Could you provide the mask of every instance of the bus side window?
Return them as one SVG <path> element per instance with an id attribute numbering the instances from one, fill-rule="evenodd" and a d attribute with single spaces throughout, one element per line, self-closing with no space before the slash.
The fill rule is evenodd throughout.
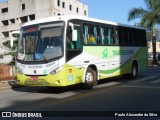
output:
<path id="1" fill-rule="evenodd" d="M 140 31 L 138 30 L 136 30 L 136 35 L 135 42 L 136 40 L 136 45 L 140 46 L 140 41 L 139 43 L 140 39 Z"/>
<path id="2" fill-rule="evenodd" d="M 113 27 L 111 29 L 111 36 L 110 41 L 110 45 L 115 45 L 115 31 Z"/>
<path id="3" fill-rule="evenodd" d="M 119 41 L 118 30 L 119 29 L 115 28 L 114 33 L 114 35 L 115 45 L 119 45 Z"/>
<path id="4" fill-rule="evenodd" d="M 81 27 L 77 26 L 75 26 L 74 29 L 77 30 L 77 41 L 72 41 L 73 45 L 74 45 L 74 49 L 82 49 L 81 40 Z"/>
<path id="5" fill-rule="evenodd" d="M 106 44 L 106 40 L 105 31 L 104 27 L 101 26 L 100 28 L 101 40 L 102 45 L 105 45 Z"/>
<path id="6" fill-rule="evenodd" d="M 129 39 L 131 47 L 132 46 L 134 45 L 134 31 L 132 30 L 130 30 L 129 35 Z"/>
<path id="7" fill-rule="evenodd" d="M 124 45 L 130 45 L 129 36 L 129 30 L 126 30 L 126 36 L 127 36 L 126 40 L 126 44 Z"/>
<path id="8" fill-rule="evenodd" d="M 120 39 L 119 44 L 125 46 L 129 46 L 133 45 L 134 35 L 132 32 L 133 31 L 129 31 L 131 30 L 125 28 L 121 28 L 119 31 L 119 37 Z"/>
<path id="9" fill-rule="evenodd" d="M 84 43 L 87 44 L 88 44 L 88 26 L 87 25 L 83 25 L 83 31 Z"/>
<path id="10" fill-rule="evenodd" d="M 67 34 L 66 39 L 67 49 L 74 49 L 74 46 L 71 39 L 72 34 L 71 31 L 71 27 L 69 26 L 67 30 Z"/>
<path id="11" fill-rule="evenodd" d="M 88 44 L 96 44 L 97 30 L 95 26 L 91 25 L 89 25 L 88 34 Z"/>
<path id="12" fill-rule="evenodd" d="M 81 25 L 79 24 L 74 24 L 74 20 L 73 23 L 72 22 L 74 30 L 78 31 L 77 32 L 77 38 L 76 39 L 78 40 L 74 41 L 72 39 L 72 30 L 71 26 L 68 26 L 67 30 L 66 39 L 66 45 L 68 50 L 78 50 L 82 49 L 81 40 Z M 61 44 L 62 43 L 60 40 L 59 39 L 62 39 L 58 37 L 55 38 L 58 39 L 58 42 L 57 40 L 57 45 Z M 60 41 L 61 43 L 58 43 Z"/>
<path id="13" fill-rule="evenodd" d="M 106 30 L 106 34 L 107 36 L 106 35 L 107 39 L 107 45 L 111 45 L 111 29 L 107 27 Z"/>
<path id="14" fill-rule="evenodd" d="M 97 25 L 95 26 L 94 27 L 94 32 L 95 42 L 98 44 L 100 44 L 100 39 L 99 26 Z"/>
<path id="15" fill-rule="evenodd" d="M 146 34 L 145 31 L 141 31 L 141 44 L 142 46 L 146 46 L 147 44 L 146 38 Z"/>
<path id="16" fill-rule="evenodd" d="M 83 31 L 84 43 L 87 44 L 91 44 L 89 45 L 96 44 L 100 44 L 100 38 L 99 27 L 98 26 L 90 25 L 83 25 Z"/>
<path id="17" fill-rule="evenodd" d="M 126 35 L 124 29 L 120 29 L 119 32 L 120 39 L 119 44 L 121 45 L 125 45 Z"/>

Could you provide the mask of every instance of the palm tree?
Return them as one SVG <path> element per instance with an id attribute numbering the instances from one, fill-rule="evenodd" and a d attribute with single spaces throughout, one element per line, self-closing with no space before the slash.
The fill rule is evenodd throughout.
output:
<path id="1" fill-rule="evenodd" d="M 160 0 L 144 0 L 147 9 L 143 9 L 142 7 L 138 8 L 132 8 L 129 12 L 128 17 L 128 21 L 129 21 L 133 20 L 137 18 L 141 18 L 140 22 L 140 26 L 150 29 L 152 32 L 152 39 L 153 55 L 153 64 L 157 64 L 156 53 L 156 32 L 155 28 L 156 30 L 156 25 L 160 23 Z"/>

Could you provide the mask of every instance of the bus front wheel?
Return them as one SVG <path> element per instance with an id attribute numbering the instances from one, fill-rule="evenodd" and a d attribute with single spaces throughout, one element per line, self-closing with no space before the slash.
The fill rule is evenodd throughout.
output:
<path id="1" fill-rule="evenodd" d="M 96 80 L 96 73 L 93 69 L 89 67 L 86 72 L 85 77 L 85 83 L 83 83 L 83 88 L 87 90 L 92 89 L 92 87 L 93 87 Z"/>

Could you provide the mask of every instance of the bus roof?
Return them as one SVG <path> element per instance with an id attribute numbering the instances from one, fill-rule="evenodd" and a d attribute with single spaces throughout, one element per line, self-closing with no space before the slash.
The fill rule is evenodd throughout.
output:
<path id="1" fill-rule="evenodd" d="M 99 23 L 112 25 L 116 26 L 127 27 L 132 28 L 145 30 L 144 28 L 135 26 L 128 25 L 114 22 L 103 20 L 93 18 L 85 17 L 74 15 L 66 15 L 62 16 L 56 16 L 50 17 L 39 19 L 32 21 L 28 22 L 22 25 L 24 26 L 21 27 L 32 25 L 43 23 L 48 22 L 52 22 L 61 20 L 62 21 L 66 21 L 74 19 L 82 20 L 91 22 L 95 22 Z"/>

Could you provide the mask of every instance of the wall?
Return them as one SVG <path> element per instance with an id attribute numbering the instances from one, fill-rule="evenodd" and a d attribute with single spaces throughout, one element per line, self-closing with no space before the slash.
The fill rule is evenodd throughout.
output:
<path id="1" fill-rule="evenodd" d="M 13 77 L 17 75 L 16 74 L 15 66 L 4 65 L 0 65 L 0 79 L 9 77 Z"/>
<path id="2" fill-rule="evenodd" d="M 148 52 L 151 53 L 152 53 L 153 49 L 152 46 L 152 42 L 148 42 Z M 156 49 L 157 53 L 160 53 L 160 42 L 156 42 Z"/>

